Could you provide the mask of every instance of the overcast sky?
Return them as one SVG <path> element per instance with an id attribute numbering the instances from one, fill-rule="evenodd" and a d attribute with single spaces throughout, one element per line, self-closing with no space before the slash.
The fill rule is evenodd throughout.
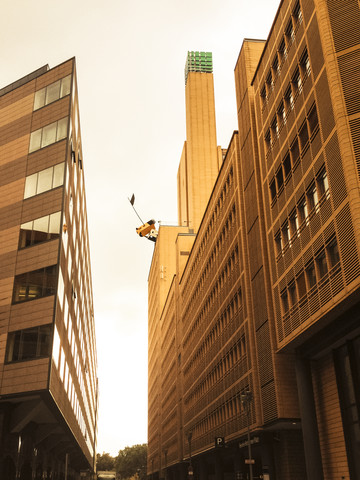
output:
<path id="1" fill-rule="evenodd" d="M 72 57 L 76 57 L 91 256 L 97 341 L 100 396 L 98 451 L 114 455 L 126 446 L 147 442 L 147 280 L 154 244 L 137 236 L 135 230 L 139 222 L 127 199 L 135 192 L 137 209 L 144 222 L 151 218 L 166 223 L 177 222 L 176 189 L 176 175 L 185 136 L 184 66 L 188 50 L 213 52 L 214 75 L 218 144 L 226 148 L 233 132 L 237 127 L 234 75 L 234 68 L 244 38 L 266 39 L 281 0 L 61 0 L 2 0 L 0 22 L 0 88 L 46 64 L 51 68 Z"/>

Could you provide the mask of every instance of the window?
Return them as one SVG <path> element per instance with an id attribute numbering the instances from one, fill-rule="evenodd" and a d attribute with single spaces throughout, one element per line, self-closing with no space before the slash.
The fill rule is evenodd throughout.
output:
<path id="1" fill-rule="evenodd" d="M 270 94 L 273 89 L 274 85 L 272 74 L 271 70 L 270 70 L 266 78 L 266 86 L 268 95 Z"/>
<path id="2" fill-rule="evenodd" d="M 311 136 L 315 135 L 318 131 L 319 129 L 319 125 L 316 107 L 315 104 L 311 109 L 308 115 L 308 122 L 310 133 Z"/>
<path id="3" fill-rule="evenodd" d="M 313 262 L 312 262 L 307 266 L 306 271 L 306 275 L 309 287 L 310 288 L 312 288 L 316 283 L 316 276 L 315 267 Z"/>
<path id="4" fill-rule="evenodd" d="M 34 100 L 34 111 L 57 100 L 65 96 L 70 94 L 71 84 L 71 74 L 61 79 L 36 92 Z"/>
<path id="5" fill-rule="evenodd" d="M 282 231 L 284 243 L 286 245 L 290 240 L 290 233 L 288 220 L 287 222 L 286 220 L 282 226 Z"/>
<path id="6" fill-rule="evenodd" d="M 292 78 L 292 82 L 295 94 L 301 93 L 302 89 L 302 85 L 300 73 L 299 68 L 296 68 L 296 69 Z"/>
<path id="7" fill-rule="evenodd" d="M 289 304 L 288 293 L 286 289 L 281 293 L 281 304 L 282 302 L 283 313 L 287 313 L 289 309 Z"/>
<path id="8" fill-rule="evenodd" d="M 265 135 L 265 138 L 266 150 L 269 151 L 271 147 L 271 138 L 270 129 L 268 129 Z"/>
<path id="9" fill-rule="evenodd" d="M 14 280 L 13 297 L 13 303 L 22 302 L 55 294 L 57 277 L 57 265 L 50 266 L 15 276 Z"/>
<path id="10" fill-rule="evenodd" d="M 287 57 L 287 51 L 285 41 L 285 39 L 283 38 L 280 43 L 278 51 L 280 55 L 282 63 Z"/>
<path id="11" fill-rule="evenodd" d="M 291 175 L 291 161 L 289 151 L 284 158 L 283 161 L 284 172 L 285 178 L 288 178 L 289 175 Z"/>
<path id="12" fill-rule="evenodd" d="M 299 225 L 298 215 L 296 210 L 293 210 L 291 213 L 289 218 L 290 222 L 290 231 L 291 237 L 295 237 L 298 235 Z"/>
<path id="13" fill-rule="evenodd" d="M 300 201 L 297 207 L 300 224 L 300 225 L 304 223 L 308 224 L 308 208 L 305 197 L 303 197 Z"/>
<path id="14" fill-rule="evenodd" d="M 45 126 L 31 133 L 30 138 L 29 153 L 31 153 L 65 138 L 66 138 L 67 134 L 68 121 L 68 117 L 64 117 L 64 118 L 55 122 Z"/>
<path id="15" fill-rule="evenodd" d="M 283 186 L 284 181 L 282 168 L 281 165 L 276 173 L 277 189 L 279 192 Z"/>
<path id="16" fill-rule="evenodd" d="M 291 307 L 293 307 L 297 302 L 297 295 L 295 282 L 292 282 L 288 287 L 288 293 L 290 301 Z"/>
<path id="17" fill-rule="evenodd" d="M 29 360 L 36 358 L 49 356 L 51 351 L 52 329 L 52 325 L 42 325 L 42 326 L 15 331 L 8 334 L 6 352 L 6 363 Z"/>
<path id="18" fill-rule="evenodd" d="M 324 197 L 328 198 L 329 196 L 329 187 L 327 173 L 325 169 L 318 175 L 317 179 L 317 183 L 320 196 L 320 197 Z"/>
<path id="19" fill-rule="evenodd" d="M 270 188 L 271 201 L 274 201 L 276 197 L 277 193 L 276 195 L 276 188 L 275 179 L 273 179 L 270 184 L 269 188 Z"/>
<path id="20" fill-rule="evenodd" d="M 275 116 L 272 121 L 271 126 L 273 142 L 278 138 L 279 134 L 279 129 L 278 122 L 276 116 Z"/>
<path id="21" fill-rule="evenodd" d="M 61 211 L 55 213 L 41 217 L 29 222 L 24 223 L 20 226 L 20 230 L 19 249 L 23 248 L 57 238 L 59 238 L 60 227 Z"/>
<path id="22" fill-rule="evenodd" d="M 336 239 L 336 238 L 332 240 L 328 246 L 327 249 L 329 255 L 329 259 L 331 267 L 331 268 L 338 264 L 340 260 L 340 257 L 338 245 Z"/>
<path id="23" fill-rule="evenodd" d="M 315 183 L 312 185 L 311 185 L 307 192 L 307 202 L 309 207 L 309 211 L 313 211 L 312 210 L 317 208 L 318 206 L 318 194 Z"/>
<path id="24" fill-rule="evenodd" d="M 290 148 L 290 151 L 292 163 L 294 166 L 296 165 L 298 160 L 300 157 L 300 153 L 298 139 L 296 136 Z"/>
<path id="25" fill-rule="evenodd" d="M 25 185 L 24 198 L 25 199 L 44 192 L 63 185 L 65 164 L 61 163 L 26 177 Z"/>
<path id="26" fill-rule="evenodd" d="M 279 123 L 286 124 L 286 114 L 285 109 L 284 102 L 282 101 L 279 106 L 277 113 L 279 121 Z"/>
<path id="27" fill-rule="evenodd" d="M 288 45 L 290 46 L 293 42 L 295 38 L 295 34 L 292 22 L 292 19 L 290 19 L 285 32 L 286 40 Z"/>
<path id="28" fill-rule="evenodd" d="M 301 299 L 306 293 L 306 284 L 305 279 L 304 272 L 301 272 L 297 278 L 297 284 L 299 295 L 299 299 Z"/>
<path id="29" fill-rule="evenodd" d="M 311 70 L 309 56 L 306 48 L 300 60 L 300 65 L 303 76 L 304 79 L 310 76 Z"/>
<path id="30" fill-rule="evenodd" d="M 326 258 L 325 252 L 323 249 L 318 256 L 317 254 L 316 261 L 316 263 L 319 275 L 319 278 L 322 278 L 328 271 L 327 263 Z"/>
<path id="31" fill-rule="evenodd" d="M 282 253 L 283 246 L 282 243 L 282 239 L 280 231 L 276 233 L 275 240 L 277 256 L 278 255 Z"/>
<path id="32" fill-rule="evenodd" d="M 302 22 L 302 14 L 299 2 L 297 2 L 294 9 L 293 14 L 294 19 L 296 24 L 300 25 Z"/>
<path id="33" fill-rule="evenodd" d="M 280 70 L 279 63 L 277 55 L 274 58 L 272 66 L 272 70 L 273 68 L 275 78 L 280 75 Z"/>
<path id="34" fill-rule="evenodd" d="M 265 106 L 267 102 L 267 97 L 265 84 L 264 84 L 260 92 L 261 101 L 262 103 L 262 107 L 266 107 Z"/>
<path id="35" fill-rule="evenodd" d="M 302 152 L 305 150 L 308 145 L 309 138 L 307 126 L 306 120 L 301 127 L 299 133 L 299 138 Z"/>
<path id="36" fill-rule="evenodd" d="M 285 94 L 284 98 L 287 111 L 288 110 L 292 110 L 294 107 L 294 98 L 292 93 L 291 86 L 289 86 L 286 91 Z"/>

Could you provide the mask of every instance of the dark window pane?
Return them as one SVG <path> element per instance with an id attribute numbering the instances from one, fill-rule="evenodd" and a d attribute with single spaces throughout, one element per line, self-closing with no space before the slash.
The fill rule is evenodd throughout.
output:
<path id="1" fill-rule="evenodd" d="M 335 238 L 335 240 L 332 241 L 328 247 L 329 257 L 330 257 L 331 267 L 335 266 L 340 260 L 340 257 L 338 245 Z"/>
<path id="2" fill-rule="evenodd" d="M 318 130 L 318 119 L 316 107 L 314 105 L 314 107 L 311 111 L 308 116 L 308 120 L 310 132 L 311 136 L 316 131 Z"/>
<path id="3" fill-rule="evenodd" d="M 306 293 L 306 285 L 305 280 L 304 273 L 302 273 L 298 276 L 297 281 L 297 283 L 299 295 L 300 300 Z"/>
<path id="4" fill-rule="evenodd" d="M 20 356 L 19 360 L 24 360 L 36 357 L 37 347 L 37 337 L 38 339 L 37 329 L 26 329 L 28 330 L 23 330 L 22 335 L 21 341 Z"/>
<path id="5" fill-rule="evenodd" d="M 289 308 L 289 304 L 288 295 L 287 291 L 285 290 L 281 295 L 282 304 L 284 313 L 288 312 Z"/>
<path id="6" fill-rule="evenodd" d="M 44 325 L 42 326 L 30 328 L 9 333 L 8 336 L 6 350 L 6 361 L 9 362 L 33 359 L 39 357 L 49 356 L 51 352 L 52 325 Z"/>
<path id="7" fill-rule="evenodd" d="M 295 164 L 298 159 L 300 155 L 299 146 L 297 136 L 294 140 L 293 144 L 291 146 L 291 152 L 292 162 L 294 166 Z"/>
<path id="8" fill-rule="evenodd" d="M 306 269 L 306 273 L 309 285 L 310 288 L 314 286 L 316 283 L 316 276 L 314 263 L 312 262 Z"/>
<path id="9" fill-rule="evenodd" d="M 321 278 L 327 273 L 328 269 L 326 259 L 325 252 L 322 252 L 321 254 L 317 256 L 316 261 L 318 268 L 320 278 Z"/>
<path id="10" fill-rule="evenodd" d="M 51 295 L 55 294 L 56 289 L 57 277 L 57 268 L 55 264 L 54 266 L 46 268 L 44 282 L 44 296 L 47 295 Z"/>
<path id="11" fill-rule="evenodd" d="M 21 337 L 21 331 L 17 331 L 19 332 L 12 332 L 8 334 L 7 346 L 6 357 L 6 361 L 8 362 L 13 361 L 17 361 L 19 358 L 20 341 Z"/>
<path id="12" fill-rule="evenodd" d="M 270 188 L 271 198 L 272 202 L 276 197 L 276 187 L 275 180 L 272 180 L 270 184 Z"/>
<path id="13" fill-rule="evenodd" d="M 30 300 L 36 298 L 54 294 L 55 292 L 56 279 L 57 277 L 56 272 L 57 270 L 56 265 L 18 275 L 14 279 L 13 302 L 20 302 Z"/>
<path id="14" fill-rule="evenodd" d="M 299 137 L 301 146 L 301 150 L 304 150 L 308 142 L 309 138 L 306 121 L 301 128 L 299 133 Z"/>
<path id="15" fill-rule="evenodd" d="M 49 356 L 51 352 L 51 337 L 52 329 L 50 325 L 46 325 L 39 328 L 39 345 L 38 352 L 39 356 Z"/>
<path id="16" fill-rule="evenodd" d="M 291 162 L 289 152 L 285 157 L 283 161 L 284 171 L 285 177 L 286 179 L 291 172 Z"/>
<path id="17" fill-rule="evenodd" d="M 276 174 L 276 177 L 278 190 L 280 190 L 283 185 L 283 181 L 284 183 L 282 168 L 280 167 Z"/>
<path id="18" fill-rule="evenodd" d="M 292 306 L 294 306 L 296 304 L 297 300 L 297 295 L 295 283 L 292 283 L 288 288 L 291 305 Z"/>

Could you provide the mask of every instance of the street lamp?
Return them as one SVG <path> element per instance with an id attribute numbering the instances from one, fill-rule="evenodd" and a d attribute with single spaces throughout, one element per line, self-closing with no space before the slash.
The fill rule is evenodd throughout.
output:
<path id="1" fill-rule="evenodd" d="M 252 393 L 248 390 L 239 395 L 241 396 L 240 397 L 241 403 L 245 410 L 246 410 L 247 416 L 247 430 L 248 452 L 248 458 L 249 468 L 250 480 L 253 480 L 252 461 L 251 443 L 250 438 L 250 413 L 251 403 L 253 399 L 253 397 Z"/>
<path id="2" fill-rule="evenodd" d="M 164 475 L 165 480 L 167 480 L 167 455 L 168 451 L 166 448 L 164 451 L 165 470 L 165 477 Z"/>
<path id="3" fill-rule="evenodd" d="M 189 460 L 188 475 L 188 479 L 191 480 L 193 477 L 193 469 L 192 464 L 191 449 L 192 431 L 190 431 L 187 433 L 187 437 L 189 448 Z"/>

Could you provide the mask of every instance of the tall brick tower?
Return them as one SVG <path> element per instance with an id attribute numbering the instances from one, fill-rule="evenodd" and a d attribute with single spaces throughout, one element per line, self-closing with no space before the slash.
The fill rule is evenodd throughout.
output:
<path id="1" fill-rule="evenodd" d="M 185 70 L 186 136 L 178 172 L 178 209 L 179 225 L 188 227 L 197 230 L 199 226 L 216 179 L 219 171 L 219 148 L 217 148 L 214 90 L 212 67 L 212 54 L 205 52 L 188 52 Z"/>

